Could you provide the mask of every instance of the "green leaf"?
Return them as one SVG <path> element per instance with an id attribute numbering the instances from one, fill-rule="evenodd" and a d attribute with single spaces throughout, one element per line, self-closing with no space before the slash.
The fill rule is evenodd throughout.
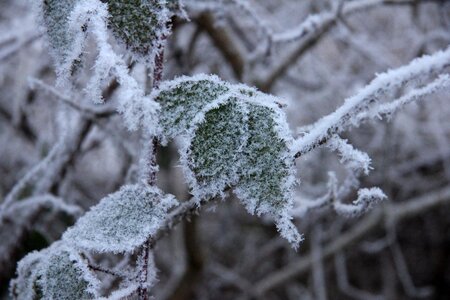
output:
<path id="1" fill-rule="evenodd" d="M 115 34 L 116 38 L 122 40 L 126 45 L 137 57 L 145 57 L 151 54 L 153 50 L 157 49 L 161 43 L 161 39 L 169 33 L 165 25 L 169 20 L 169 15 L 165 7 L 165 1 L 153 0 L 108 0 L 108 5 L 110 16 L 109 23 Z"/>
<path id="2" fill-rule="evenodd" d="M 245 115 L 242 110 L 240 101 L 235 98 L 230 98 L 228 103 L 216 108 L 212 109 L 205 114 L 204 122 L 197 128 L 190 144 L 190 147 L 185 155 L 187 157 L 186 161 L 191 172 L 190 178 L 195 178 L 195 182 L 190 185 L 196 190 L 192 192 L 199 198 L 205 198 L 214 196 L 219 192 L 235 184 L 239 181 L 239 174 L 242 158 L 239 152 L 240 147 L 245 144 Z"/>
<path id="3" fill-rule="evenodd" d="M 295 246 L 300 242 L 301 237 L 291 222 L 289 213 L 292 206 L 292 195 L 295 182 L 294 158 L 290 150 L 292 137 L 284 114 L 275 98 L 243 85 L 235 85 L 224 82 L 214 76 L 198 75 L 192 78 L 183 77 L 162 85 L 159 91 L 154 92 L 153 98 L 161 104 L 161 135 L 165 139 L 181 136 L 184 142 L 180 151 L 182 164 L 192 193 L 198 200 L 223 195 L 225 189 L 232 188 L 245 207 L 250 213 L 259 215 L 268 214 L 274 219 L 281 234 Z"/>
<path id="4" fill-rule="evenodd" d="M 81 257 L 76 260 L 67 252 L 64 251 L 54 254 L 49 257 L 41 279 L 39 279 L 43 287 L 43 291 L 44 299 L 59 299 L 63 300 L 80 299 L 92 299 L 96 297 L 89 290 L 90 284 L 84 277 L 84 271 L 80 264 Z"/>
<path id="5" fill-rule="evenodd" d="M 19 262 L 17 271 L 18 277 L 11 282 L 11 295 L 19 299 L 59 299 L 63 300 L 82 299 L 95 299 L 99 283 L 97 279 L 89 269 L 80 255 L 69 248 L 57 242 L 50 247 L 38 252 L 33 252 L 26 256 Z"/>
<path id="6" fill-rule="evenodd" d="M 290 137 L 286 135 L 288 129 L 282 114 L 276 108 L 257 105 L 249 105 L 248 128 L 248 141 L 243 151 L 244 161 L 240 179 L 234 190 L 238 198 L 243 199 L 243 203 L 250 213 L 263 214 L 268 214 L 274 218 L 280 234 L 296 248 L 302 238 L 291 221 L 290 212 L 292 205 L 293 189 L 295 185 L 295 177 L 294 160 L 289 149 Z"/>
<path id="7" fill-rule="evenodd" d="M 275 214 L 278 210 L 282 209 L 288 199 L 286 199 L 289 193 L 285 191 L 287 181 L 292 173 L 293 163 L 293 158 L 289 159 L 289 153 L 288 142 L 277 129 L 276 118 L 274 109 L 267 107 L 254 104 L 248 105 L 247 133 L 248 137 L 246 145 L 242 150 L 244 168 L 241 171 L 241 177 L 236 189 L 237 196 L 247 199 L 246 207 L 253 213 L 271 213 Z"/>
<path id="8" fill-rule="evenodd" d="M 17 272 L 17 277 L 11 281 L 10 288 L 10 293 L 12 298 L 17 299 L 42 299 L 42 288 L 38 281 L 39 276 L 38 273 L 38 268 L 41 262 L 41 257 L 37 252 L 33 252 L 25 257 L 18 263 Z"/>
<path id="9" fill-rule="evenodd" d="M 160 190 L 155 187 L 150 187 L 138 185 L 123 186 L 118 192 L 112 194 L 101 200 L 99 204 L 95 206 L 77 221 L 75 225 L 64 233 L 63 240 L 77 247 L 98 252 L 108 252 L 119 253 L 132 252 L 144 243 L 151 235 L 155 233 L 162 224 L 166 217 L 167 211 L 177 203 L 173 196 L 163 194 Z"/>
<path id="10" fill-rule="evenodd" d="M 162 128 L 162 136 L 164 144 L 168 140 L 188 131 L 195 117 L 204 109 L 206 105 L 211 103 L 223 95 L 229 93 L 229 88 L 227 83 L 223 82 L 215 76 L 199 75 L 193 78 L 183 76 L 173 81 L 167 83 L 163 83 L 158 90 L 153 93 L 154 100 L 161 105 L 161 110 L 162 114 L 160 118 L 160 124 Z"/>
<path id="11" fill-rule="evenodd" d="M 69 28 L 69 18 L 75 6 L 79 0 L 44 0 L 42 5 L 43 19 L 51 48 L 58 65 L 63 65 L 73 48 L 73 44 L 75 39 L 74 33 Z"/>
<path id="12" fill-rule="evenodd" d="M 170 32 L 168 25 L 171 15 L 182 12 L 182 5 L 179 1 L 151 0 L 101 0 L 107 3 L 109 16 L 108 23 L 114 34 L 115 38 L 123 42 L 136 59 L 142 59 L 153 62 L 153 54 L 162 44 L 164 39 Z M 46 30 L 49 42 L 60 72 L 65 72 L 66 76 L 72 73 L 80 66 L 82 51 L 88 30 L 89 16 L 80 16 L 81 20 L 70 20 L 72 13 L 80 0 L 42 0 L 40 7 L 42 17 Z M 98 14 L 94 2 L 93 10 L 84 14 Z M 74 22 L 71 29 L 70 21 Z"/>

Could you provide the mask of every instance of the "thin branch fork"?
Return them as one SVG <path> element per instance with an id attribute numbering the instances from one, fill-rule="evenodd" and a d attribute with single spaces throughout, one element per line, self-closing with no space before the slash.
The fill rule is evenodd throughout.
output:
<path id="1" fill-rule="evenodd" d="M 38 88 L 42 90 L 48 94 L 54 96 L 65 104 L 70 107 L 78 111 L 83 114 L 87 118 L 93 120 L 100 118 L 107 118 L 113 115 L 117 114 L 117 112 L 114 108 L 104 107 L 101 108 L 82 105 L 77 103 L 67 96 L 58 91 L 56 88 L 47 84 L 41 80 L 36 78 L 30 78 L 29 81 L 32 88 Z M 118 88 L 115 84 L 113 88 Z M 55 100 L 51 97 L 47 99 Z"/>
<path id="2" fill-rule="evenodd" d="M 414 0 L 363 0 L 346 3 L 341 2 L 331 11 L 320 14 L 321 20 L 316 26 L 313 31 L 310 31 L 300 36 L 302 38 L 297 46 L 289 53 L 276 65 L 272 69 L 266 77 L 262 79 L 256 79 L 252 83 L 263 92 L 269 92 L 278 79 L 280 79 L 296 61 L 321 40 L 322 37 L 332 29 L 339 19 L 352 14 L 381 4 L 392 5 L 404 5 L 418 2 Z M 194 20 L 209 36 L 218 50 L 219 50 L 231 67 L 236 78 L 241 80 L 244 76 L 244 71 L 247 61 L 245 52 L 238 44 L 232 34 L 224 28 L 217 27 L 214 23 L 214 19 L 211 13 L 206 12 L 201 14 Z"/>
<path id="3" fill-rule="evenodd" d="M 378 5 L 385 4 L 389 4 L 393 5 L 400 4 L 412 4 L 418 2 L 415 0 L 363 0 L 361 1 L 356 1 L 343 4 L 343 1 L 339 3 L 332 11 L 323 13 L 319 15 L 321 21 L 316 24 L 314 31 L 304 33 L 304 34 L 299 37 L 303 37 L 295 48 L 285 56 L 278 64 L 273 67 L 271 71 L 264 79 L 254 81 L 255 85 L 261 90 L 265 92 L 269 92 L 273 86 L 304 54 L 318 43 L 322 38 L 327 33 L 336 25 L 341 18 Z"/>

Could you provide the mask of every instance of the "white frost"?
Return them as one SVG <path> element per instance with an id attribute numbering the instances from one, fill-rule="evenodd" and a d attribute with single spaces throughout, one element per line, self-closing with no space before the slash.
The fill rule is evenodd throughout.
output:
<path id="1" fill-rule="evenodd" d="M 91 208 L 91 210 L 78 220 L 76 224 L 65 232 L 62 239 L 75 247 L 77 247 L 97 252 L 106 252 L 119 253 L 132 252 L 141 245 L 158 230 L 165 220 L 167 215 L 168 210 L 178 203 L 173 196 L 163 194 L 158 188 L 141 185 L 130 185 L 122 187 L 119 191 L 108 196 L 101 200 L 99 204 Z"/>

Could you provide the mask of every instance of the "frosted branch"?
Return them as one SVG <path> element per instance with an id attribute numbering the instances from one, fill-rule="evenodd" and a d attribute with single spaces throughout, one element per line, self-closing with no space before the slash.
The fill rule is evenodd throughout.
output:
<path id="1" fill-rule="evenodd" d="M 64 94 L 52 86 L 47 84 L 41 80 L 34 78 L 29 78 L 30 88 L 35 89 L 40 89 L 46 93 L 53 96 L 57 99 L 61 100 L 65 104 L 74 109 L 78 111 L 87 117 L 92 119 L 110 116 L 115 114 L 116 110 L 111 108 L 102 106 L 103 107 L 91 107 L 80 104 L 74 101 L 68 96 Z"/>
<path id="2" fill-rule="evenodd" d="M 427 193 L 426 195 L 415 198 L 400 204 L 387 204 L 384 209 L 378 209 L 357 223 L 347 232 L 338 236 L 333 240 L 324 246 L 322 254 L 323 259 L 330 257 L 355 243 L 365 237 L 367 233 L 386 222 L 397 223 L 407 218 L 419 215 L 433 208 L 450 203 L 450 185 L 435 192 Z M 257 295 L 263 295 L 274 288 L 283 284 L 287 281 L 309 271 L 312 266 L 312 253 L 291 262 L 283 268 L 268 275 L 255 284 L 253 292 Z"/>
<path id="3" fill-rule="evenodd" d="M 39 176 L 42 171 L 49 166 L 59 153 L 63 146 L 63 140 L 60 140 L 51 150 L 46 157 L 30 170 L 26 174 L 19 182 L 17 182 L 5 198 L 4 202 L 2 203 L 0 208 L 2 215 L 6 209 L 12 202 L 16 200 L 20 193 L 31 181 L 36 180 L 37 176 Z"/>
<path id="4" fill-rule="evenodd" d="M 357 124 L 359 114 L 369 109 L 374 99 L 388 91 L 401 86 L 413 79 L 419 76 L 427 75 L 438 72 L 447 67 L 450 63 L 450 47 L 443 51 L 441 51 L 415 59 L 408 64 L 399 68 L 380 74 L 357 94 L 345 100 L 344 104 L 334 112 L 320 119 L 308 133 L 295 141 L 292 150 L 295 154 L 298 157 L 323 144 L 335 134 L 339 133 L 351 126 Z"/>
<path id="5" fill-rule="evenodd" d="M 369 173 L 371 160 L 367 154 L 356 149 L 350 144 L 345 140 L 334 134 L 328 141 L 327 146 L 333 151 L 337 151 L 341 158 L 340 162 L 347 166 L 350 170 L 356 173 L 362 172 L 367 175 Z"/>
<path id="6" fill-rule="evenodd" d="M 353 203 L 353 205 L 345 204 L 339 201 L 333 202 L 334 210 L 339 214 L 350 218 L 359 216 L 370 210 L 377 204 L 386 199 L 388 197 L 378 188 L 372 188 L 370 189 L 361 189 L 358 191 L 358 195 L 357 199 Z"/>
<path id="7" fill-rule="evenodd" d="M 413 0 L 400 1 L 380 0 L 363 0 L 361 1 L 351 1 L 342 6 L 343 1 L 339 1 L 332 11 L 321 14 L 314 17 L 307 18 L 299 27 L 291 32 L 286 33 L 286 38 L 294 38 L 299 39 L 296 47 L 288 53 L 273 66 L 268 74 L 261 80 L 256 80 L 256 85 L 263 91 L 270 91 L 277 80 L 285 74 L 288 69 L 292 67 L 295 63 L 301 57 L 312 47 L 336 24 L 339 19 L 352 14 L 378 5 L 385 4 L 409 4 L 415 3 Z"/>
<path id="8" fill-rule="evenodd" d="M 427 96 L 443 90 L 448 90 L 450 87 L 450 76 L 447 74 L 442 74 L 437 79 L 423 87 L 414 89 L 403 96 L 389 103 L 379 105 L 357 115 L 355 119 L 355 123 L 358 124 L 368 119 L 380 118 L 385 117 L 389 118 L 396 113 L 402 108 L 406 105 L 415 102 L 422 100 Z"/>

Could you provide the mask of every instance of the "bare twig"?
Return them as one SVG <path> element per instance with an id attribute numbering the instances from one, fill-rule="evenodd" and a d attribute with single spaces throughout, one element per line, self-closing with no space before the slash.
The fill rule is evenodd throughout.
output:
<path id="1" fill-rule="evenodd" d="M 392 255 L 395 267 L 397 271 L 397 274 L 407 295 L 412 298 L 429 298 L 433 293 L 433 289 L 430 287 L 416 287 L 412 279 L 407 266 L 404 256 L 400 247 L 395 240 L 390 246 L 390 248 Z"/>
<path id="2" fill-rule="evenodd" d="M 350 285 L 348 277 L 346 267 L 347 269 L 345 254 L 339 251 L 335 256 L 334 260 L 336 272 L 336 276 L 339 288 L 342 292 L 351 297 L 355 299 L 366 300 L 379 300 L 384 299 L 379 295 L 375 295 L 370 293 L 363 290 L 358 289 Z"/>
<path id="3" fill-rule="evenodd" d="M 378 209 L 354 225 L 351 230 L 341 235 L 324 247 L 320 258 L 323 259 L 329 258 L 361 239 L 369 232 L 373 229 L 387 221 L 394 223 L 400 222 L 404 219 L 415 216 L 440 205 L 450 204 L 450 185 L 437 191 L 408 201 L 400 204 L 394 204 L 386 205 L 384 209 Z M 258 295 L 262 295 L 271 290 L 282 285 L 292 279 L 307 271 L 312 267 L 313 258 L 311 253 L 288 264 L 289 265 L 269 275 L 258 282 L 254 286 L 254 293 Z"/>
<path id="4" fill-rule="evenodd" d="M 212 40 L 214 44 L 219 50 L 230 65 L 237 79 L 241 79 L 243 77 L 245 61 L 242 52 L 236 45 L 228 31 L 223 28 L 217 27 L 214 23 L 213 16 L 209 13 L 203 13 L 194 20 L 209 36 Z"/>
<path id="5" fill-rule="evenodd" d="M 103 268 L 103 267 L 91 264 L 88 265 L 88 266 L 91 270 L 103 273 L 116 277 L 120 278 L 124 278 L 129 279 L 125 274 L 123 274 L 107 269 Z"/>
<path id="6" fill-rule="evenodd" d="M 32 34 L 27 37 L 23 39 L 21 39 L 16 43 L 8 47 L 0 52 L 0 62 L 4 61 L 8 59 L 17 53 L 22 49 L 29 45 L 40 38 L 42 35 L 42 33 L 38 33 L 36 34 Z"/>
<path id="7" fill-rule="evenodd" d="M 273 86 L 298 60 L 321 40 L 324 35 L 332 29 L 339 19 L 362 10 L 367 9 L 382 4 L 411 4 L 415 2 L 414 0 L 404 0 L 400 1 L 390 0 L 364 0 L 349 2 L 343 6 L 337 5 L 332 11 L 321 14 L 318 18 L 321 22 L 316 22 L 313 31 L 304 30 L 299 36 L 301 39 L 296 47 L 287 54 L 281 57 L 285 57 L 276 64 L 265 78 L 256 81 L 255 84 L 258 88 L 265 92 L 270 92 Z"/>
<path id="8" fill-rule="evenodd" d="M 140 278 L 138 294 L 141 300 L 148 300 L 148 268 L 149 252 L 153 248 L 150 240 L 143 245 L 142 254 L 142 259 L 143 263 L 140 272 Z M 156 186 L 157 174 L 158 167 L 157 164 L 157 150 L 159 143 L 158 138 L 155 136 L 152 138 L 148 153 L 145 154 L 149 156 L 147 170 L 148 170 L 147 179 L 147 183 L 151 186 Z M 153 89 L 157 89 L 162 79 L 164 64 L 164 46 L 162 45 L 158 50 L 155 59 L 153 74 Z M 163 40 L 167 39 L 163 36 Z"/>
<path id="9" fill-rule="evenodd" d="M 315 298 L 319 300 L 327 300 L 327 293 L 325 276 L 323 258 L 322 252 L 321 229 L 320 227 L 315 227 L 313 231 L 312 237 L 311 248 L 312 262 L 313 260 L 312 267 L 313 282 Z"/>
<path id="10" fill-rule="evenodd" d="M 65 95 L 59 91 L 54 87 L 47 84 L 41 80 L 34 78 L 30 78 L 29 81 L 32 88 L 38 88 L 42 90 L 48 94 L 53 96 L 55 96 L 47 99 L 53 100 L 57 99 L 61 101 L 65 104 L 81 113 L 86 117 L 90 119 L 102 118 L 106 118 L 118 113 L 114 108 L 108 107 L 95 107 L 85 106 L 75 102 L 69 97 Z M 115 85 L 115 88 L 119 87 Z"/>

